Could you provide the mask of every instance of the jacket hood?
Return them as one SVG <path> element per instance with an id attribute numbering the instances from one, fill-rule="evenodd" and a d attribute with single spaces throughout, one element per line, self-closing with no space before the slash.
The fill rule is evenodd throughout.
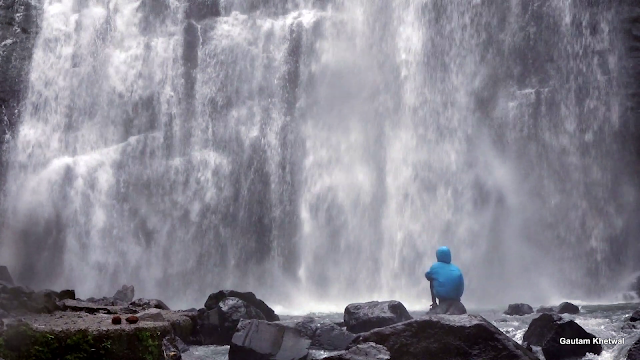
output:
<path id="1" fill-rule="evenodd" d="M 449 248 L 445 246 L 438 248 L 436 252 L 436 257 L 438 262 L 447 263 L 451 263 L 451 252 Z"/>

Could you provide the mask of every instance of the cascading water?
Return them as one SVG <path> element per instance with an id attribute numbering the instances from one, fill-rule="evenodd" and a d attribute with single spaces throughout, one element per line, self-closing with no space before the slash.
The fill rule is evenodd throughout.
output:
<path id="1" fill-rule="evenodd" d="M 628 270 L 636 248 L 619 246 L 630 243 L 630 215 L 635 208 L 637 188 L 622 139 L 624 86 L 618 66 L 623 52 L 616 21 L 622 7 L 608 2 L 556 1 L 469 1 L 385 0 L 317 1 L 45 0 L 40 35 L 35 46 L 28 93 L 18 131 L 13 139 L 5 194 L 0 260 L 11 267 L 19 280 L 35 287 L 75 288 L 82 297 L 108 295 L 124 283 L 135 285 L 139 296 L 164 298 L 172 306 L 198 306 L 210 292 L 223 288 L 250 290 L 291 310 L 341 308 L 349 301 L 395 298 L 414 308 L 429 302 L 424 272 L 433 261 L 436 246 L 449 245 L 467 280 L 465 303 L 479 305 L 501 304 L 513 301 L 544 302 L 556 297 L 582 297 Z"/>

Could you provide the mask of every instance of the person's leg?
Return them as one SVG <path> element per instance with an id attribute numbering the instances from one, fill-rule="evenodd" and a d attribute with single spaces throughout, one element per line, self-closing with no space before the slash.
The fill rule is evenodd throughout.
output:
<path id="1" fill-rule="evenodd" d="M 430 281 L 430 289 L 432 301 L 432 308 L 436 306 L 437 306 L 437 300 L 433 290 L 433 281 Z"/>

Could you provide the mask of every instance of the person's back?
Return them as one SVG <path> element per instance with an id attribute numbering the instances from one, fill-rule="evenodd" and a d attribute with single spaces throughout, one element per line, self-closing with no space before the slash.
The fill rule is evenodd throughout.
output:
<path id="1" fill-rule="evenodd" d="M 451 251 L 446 247 L 442 247 L 437 250 L 436 254 L 437 262 L 433 264 L 425 276 L 431 283 L 432 287 L 432 293 L 437 299 L 446 301 L 451 300 L 456 301 L 460 301 L 464 291 L 464 281 L 462 273 L 459 268 L 451 263 Z"/>

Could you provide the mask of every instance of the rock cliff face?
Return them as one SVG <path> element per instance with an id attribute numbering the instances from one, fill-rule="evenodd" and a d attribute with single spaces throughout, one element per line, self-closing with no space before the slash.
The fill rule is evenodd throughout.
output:
<path id="1" fill-rule="evenodd" d="M 38 31 L 38 19 L 39 7 L 28 0 L 0 0 L 0 147 L 1 151 L 0 164 L 0 183 L 4 182 L 4 169 L 7 147 L 20 115 L 20 104 L 27 87 L 29 71 L 34 44 Z"/>

